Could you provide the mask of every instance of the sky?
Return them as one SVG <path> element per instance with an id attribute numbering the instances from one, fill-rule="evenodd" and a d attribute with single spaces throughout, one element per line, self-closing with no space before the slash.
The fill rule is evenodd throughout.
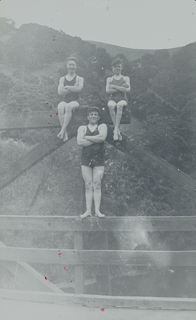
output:
<path id="1" fill-rule="evenodd" d="M 13 19 L 17 28 L 22 24 L 27 23 L 36 23 L 50 27 L 57 30 L 61 30 L 70 35 L 79 37 L 85 40 L 90 40 L 102 42 L 135 49 L 163 49 L 180 47 L 196 41 L 196 0 L 0 0 L 0 16 Z"/>

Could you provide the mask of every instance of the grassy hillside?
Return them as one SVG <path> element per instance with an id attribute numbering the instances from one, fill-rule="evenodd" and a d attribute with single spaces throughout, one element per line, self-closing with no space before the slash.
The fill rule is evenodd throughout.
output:
<path id="1" fill-rule="evenodd" d="M 96 47 L 101 47 L 105 49 L 112 57 L 114 57 L 119 54 L 122 54 L 130 61 L 136 60 L 142 58 L 142 56 L 146 55 L 147 54 L 154 54 L 156 50 L 140 49 L 135 49 L 123 47 L 95 41 L 88 41 L 88 42 L 96 45 Z M 177 52 L 179 48 L 174 48 L 172 49 L 168 49 L 169 54 L 172 55 L 176 52 Z M 157 51 L 159 51 L 158 49 Z"/>

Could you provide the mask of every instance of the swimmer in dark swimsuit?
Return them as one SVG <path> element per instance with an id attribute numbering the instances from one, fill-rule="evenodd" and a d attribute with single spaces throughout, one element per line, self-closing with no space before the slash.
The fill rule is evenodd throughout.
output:
<path id="1" fill-rule="evenodd" d="M 110 94 L 108 105 L 109 110 L 114 127 L 114 133 L 113 138 L 115 141 L 118 140 L 122 141 L 122 138 L 119 127 L 122 115 L 123 109 L 123 107 L 127 105 L 127 98 L 126 93 L 130 92 L 130 81 L 129 77 L 121 75 L 122 67 L 122 60 L 118 58 L 116 58 L 112 63 L 112 70 L 114 74 L 112 77 L 107 78 L 106 87 L 106 93 Z"/>
<path id="2" fill-rule="evenodd" d="M 82 162 L 81 166 L 82 170 L 82 174 L 85 184 L 86 211 L 84 214 L 80 215 L 81 218 L 85 218 L 89 216 L 92 216 L 91 212 L 92 208 L 92 202 L 94 198 L 95 210 L 95 216 L 102 217 L 106 216 L 100 212 L 101 194 L 101 181 L 103 177 L 104 173 L 104 142 L 107 136 L 107 128 L 106 124 L 97 125 L 100 118 L 100 112 L 99 108 L 95 107 L 91 107 L 88 111 L 88 116 L 87 118 L 90 123 L 86 126 L 80 126 L 78 130 L 77 139 L 78 145 L 83 147 L 82 152 Z"/>
<path id="3" fill-rule="evenodd" d="M 58 89 L 58 94 L 62 96 L 64 101 L 61 101 L 58 105 L 58 115 L 61 126 L 61 130 L 57 136 L 59 138 L 63 140 L 63 141 L 67 141 L 68 140 L 67 131 L 67 127 L 71 119 L 73 110 L 78 107 L 79 107 L 79 93 L 82 92 L 84 79 L 83 78 L 78 76 L 75 72 L 77 67 L 77 59 L 74 57 L 70 57 L 66 59 L 66 65 L 68 72 L 69 73 L 65 76 L 60 78 Z"/>

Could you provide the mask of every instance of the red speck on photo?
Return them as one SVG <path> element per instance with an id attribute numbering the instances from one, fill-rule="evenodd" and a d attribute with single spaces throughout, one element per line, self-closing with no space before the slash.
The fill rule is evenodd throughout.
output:
<path id="1" fill-rule="evenodd" d="M 45 277 L 45 280 L 47 280 L 47 277 Z"/>
<path id="2" fill-rule="evenodd" d="M 58 115 L 58 113 L 55 114 Z"/>
<path id="3" fill-rule="evenodd" d="M 105 311 L 105 308 L 101 308 L 100 311 L 103 312 Z"/>
<path id="4" fill-rule="evenodd" d="M 52 115 L 49 116 L 52 117 Z"/>

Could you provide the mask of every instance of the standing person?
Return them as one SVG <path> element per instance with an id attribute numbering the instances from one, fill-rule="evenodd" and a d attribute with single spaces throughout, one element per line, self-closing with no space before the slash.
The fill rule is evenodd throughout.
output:
<path id="1" fill-rule="evenodd" d="M 128 105 L 127 104 L 127 98 L 126 93 L 130 92 L 130 81 L 129 77 L 125 76 L 124 77 L 121 73 L 123 67 L 122 63 L 122 59 L 116 58 L 112 63 L 112 70 L 114 75 L 111 77 L 107 78 L 106 87 L 106 93 L 110 94 L 108 105 L 109 110 L 114 127 L 114 131 L 113 138 L 115 141 L 118 140 L 122 141 L 122 137 L 120 133 L 119 127 L 122 115 L 123 107 Z"/>
<path id="2" fill-rule="evenodd" d="M 87 118 L 89 122 L 87 126 L 80 126 L 78 130 L 77 139 L 78 145 L 83 147 L 82 152 L 82 165 L 81 163 L 82 174 L 85 184 L 86 211 L 84 214 L 80 215 L 81 218 L 85 218 L 92 215 L 91 211 L 92 209 L 92 202 L 94 198 L 95 212 L 95 216 L 100 217 L 105 217 L 105 215 L 100 212 L 101 194 L 101 183 L 104 173 L 104 142 L 107 136 L 107 128 L 106 124 L 98 124 L 100 117 L 100 112 L 99 108 L 95 107 L 90 107 L 88 110 L 88 114 Z"/>
<path id="3" fill-rule="evenodd" d="M 58 115 L 61 126 L 61 130 L 57 136 L 59 138 L 64 140 L 62 141 L 67 141 L 68 139 L 67 131 L 67 127 L 71 119 L 73 110 L 78 107 L 79 107 L 79 93 L 82 91 L 83 87 L 84 80 L 83 78 L 78 76 L 75 72 L 77 67 L 77 59 L 74 57 L 70 57 L 66 59 L 66 65 L 68 73 L 67 75 L 60 78 L 58 89 L 58 94 L 62 96 L 63 96 L 63 101 L 61 101 L 58 105 Z"/>

